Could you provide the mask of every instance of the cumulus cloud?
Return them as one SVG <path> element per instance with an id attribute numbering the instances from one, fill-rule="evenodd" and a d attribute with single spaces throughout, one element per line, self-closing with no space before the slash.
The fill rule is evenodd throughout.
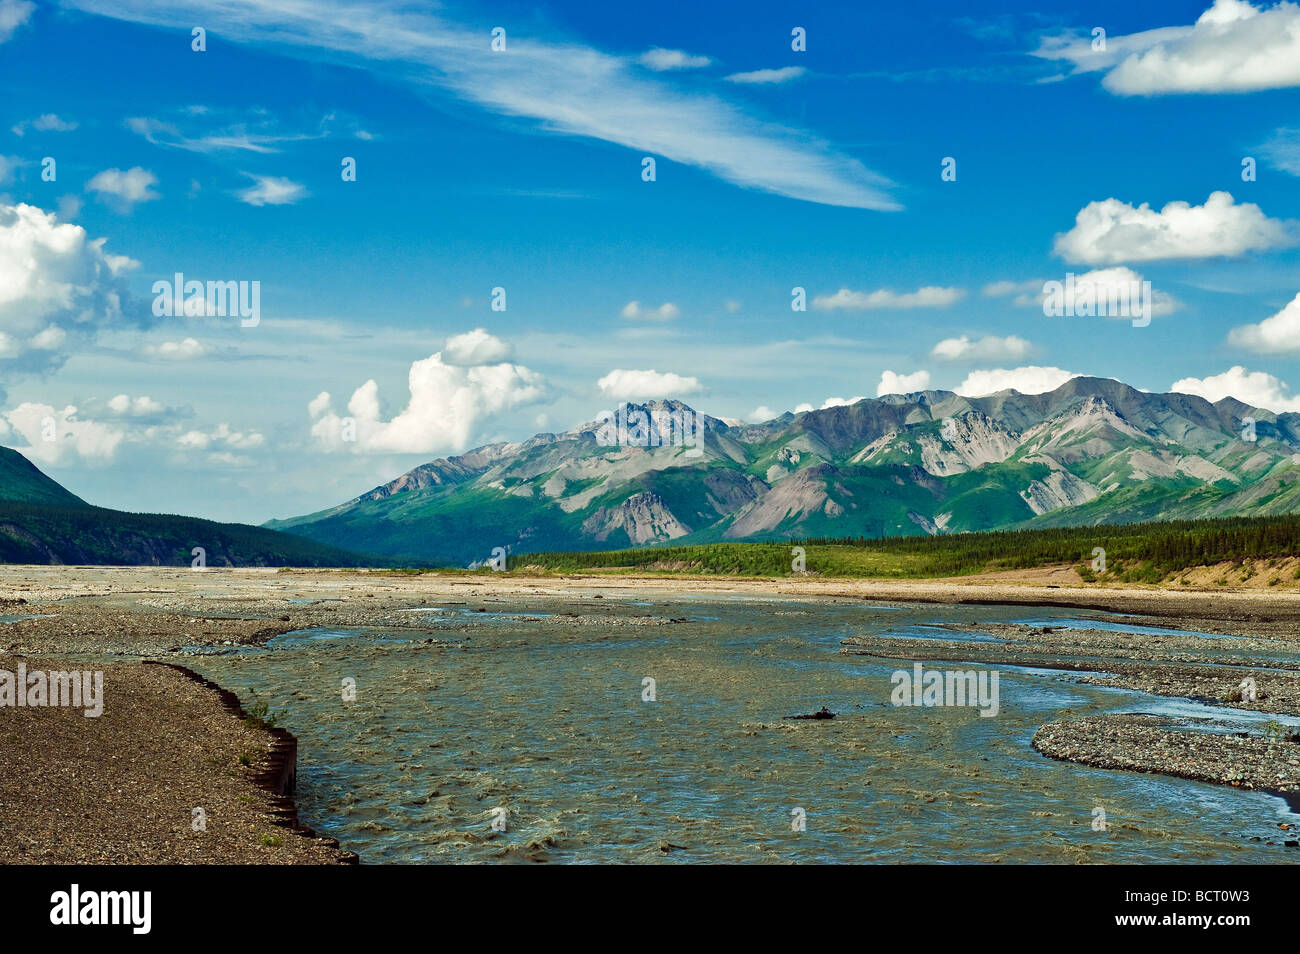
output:
<path id="1" fill-rule="evenodd" d="M 138 263 L 126 257 L 104 252 L 105 239 L 91 240 L 81 226 L 59 222 L 56 216 L 31 205 L 0 205 L 0 367 L 34 371 L 48 371 L 64 362 L 63 345 L 87 341 L 103 328 L 121 321 L 126 291 L 121 276 Z"/>
<path id="2" fill-rule="evenodd" d="M 1201 207 L 1182 201 L 1169 202 L 1157 213 L 1146 203 L 1136 207 L 1114 198 L 1091 202 L 1077 214 L 1075 227 L 1056 236 L 1054 252 L 1066 261 L 1105 265 L 1139 261 L 1239 256 L 1251 251 L 1261 251 L 1292 243 L 1292 229 L 1285 223 L 1267 217 L 1254 203 L 1236 204 L 1231 194 L 1216 190 Z"/>
<path id="3" fill-rule="evenodd" d="M 1176 93 L 1237 93 L 1300 86 L 1300 5 L 1285 1 L 1257 6 L 1245 0 L 1217 0 L 1192 25 L 1164 27 L 1129 35 L 1107 36 L 1105 51 L 1092 50 L 1091 35 L 1072 34 L 1047 38 L 1034 55 L 1073 64 L 1075 73 L 1104 71 L 1102 86 L 1114 94 L 1149 96 Z"/>
<path id="4" fill-rule="evenodd" d="M 832 407 L 841 406 L 848 406 L 863 400 L 867 400 L 865 396 L 857 396 L 849 399 L 839 397 L 828 397 L 820 404 L 820 409 L 824 410 Z M 812 403 L 805 402 L 798 405 L 793 409 L 795 414 L 810 412 L 817 409 Z"/>
<path id="5" fill-rule="evenodd" d="M 114 459 L 127 433 L 122 428 L 106 423 L 80 419 L 77 407 L 71 404 L 59 410 L 48 404 L 27 402 L 2 415 L 12 436 L 20 436 L 26 443 L 13 442 L 14 448 L 41 466 L 58 466 L 78 460 L 92 465 L 109 463 Z"/>
<path id="6" fill-rule="evenodd" d="M 771 85 L 789 82 L 802 76 L 806 71 L 804 67 L 798 66 L 789 66 L 780 68 L 763 69 L 746 72 L 740 72 L 729 75 L 724 79 L 733 83 L 755 85 Z"/>
<path id="7" fill-rule="evenodd" d="M 704 389 L 696 377 L 682 376 L 671 372 L 661 373 L 655 370 L 637 370 L 615 369 L 598 380 L 597 385 L 604 394 L 618 400 L 632 400 L 682 396 L 698 393 Z"/>
<path id="8" fill-rule="evenodd" d="M 932 349 L 931 356 L 939 360 L 950 361 L 1020 360 L 1028 356 L 1032 348 L 1030 342 L 1017 336 L 986 336 L 973 341 L 969 336 L 963 335 L 959 337 L 941 340 Z"/>
<path id="9" fill-rule="evenodd" d="M 155 416 L 167 409 L 163 404 L 146 395 L 132 397 L 123 393 L 113 397 L 106 402 L 107 408 L 114 414 L 118 416 L 138 417 Z"/>
<path id="10" fill-rule="evenodd" d="M 208 347 L 190 336 L 179 341 L 166 341 L 156 345 L 146 345 L 142 352 L 149 356 L 167 360 L 188 360 L 205 356 L 209 351 Z"/>
<path id="11" fill-rule="evenodd" d="M 639 301 L 634 300 L 627 303 L 621 311 L 622 318 L 633 320 L 658 321 L 668 321 L 673 320 L 680 316 L 680 309 L 673 302 L 666 302 L 655 308 L 642 307 Z"/>
<path id="12" fill-rule="evenodd" d="M 8 41 L 17 29 L 27 22 L 36 6 L 28 0 L 0 0 L 0 44 Z"/>
<path id="13" fill-rule="evenodd" d="M 545 395 L 545 384 L 541 376 L 525 367 L 505 362 L 467 367 L 448 365 L 440 352 L 413 363 L 408 374 L 409 400 L 405 409 L 387 421 L 383 419 L 377 382 L 371 378 L 353 392 L 343 416 L 334 410 L 329 392 L 322 392 L 308 404 L 312 436 L 327 449 L 351 449 L 356 452 L 429 453 L 465 450 L 483 421 L 496 414 L 539 400 Z"/>
<path id="14" fill-rule="evenodd" d="M 1060 303 L 1068 314 L 1080 313 L 1086 303 L 1088 311 L 1099 311 L 1103 302 L 1109 310 L 1109 302 L 1129 302 L 1136 308 L 1145 295 L 1142 286 L 1145 280 L 1143 275 L 1127 267 L 1118 266 L 1093 270 L 1073 276 L 1072 292 L 1067 294 L 1065 288 L 1071 275 L 1062 275 L 1050 280 L 1063 285 Z M 989 297 L 1011 297 L 1015 305 L 1041 309 L 1049 295 L 1044 289 L 1048 282 L 1041 280 L 1022 281 L 998 281 L 985 286 L 983 294 Z M 1181 308 L 1182 304 L 1170 294 L 1152 288 L 1150 294 L 1151 316 L 1169 315 Z M 1131 316 L 1124 315 L 1119 308 L 1104 316 L 1127 319 Z"/>
<path id="15" fill-rule="evenodd" d="M 1252 407 L 1262 408 L 1277 412 L 1300 412 L 1300 398 L 1290 394 L 1288 385 L 1274 376 L 1264 372 L 1250 372 L 1242 366 L 1234 366 L 1223 373 L 1202 378 L 1188 377 L 1174 382 L 1171 386 L 1172 391 L 1200 396 L 1214 403 L 1229 396 Z"/>
<path id="16" fill-rule="evenodd" d="M 236 462 L 237 458 L 230 454 L 235 450 L 250 450 L 263 446 L 265 442 L 264 435 L 256 431 L 237 431 L 225 421 L 208 431 L 194 429 L 188 430 L 176 437 L 176 446 L 186 450 L 208 450 L 224 455 L 221 459 L 228 463 Z"/>
<path id="17" fill-rule="evenodd" d="M 881 379 L 877 386 L 876 393 L 878 397 L 888 394 L 908 394 L 929 389 L 931 377 L 929 372 L 925 370 L 919 370 L 910 374 L 899 374 L 891 370 L 885 370 L 882 374 Z"/>
<path id="18" fill-rule="evenodd" d="M 42 132 L 66 132 L 75 130 L 79 125 L 74 121 L 66 120 L 53 113 L 47 113 L 30 120 L 21 121 L 10 128 L 14 134 L 20 137 L 24 136 L 28 128 Z"/>
<path id="19" fill-rule="evenodd" d="M 1023 366 L 1012 369 L 996 369 L 972 371 L 954 391 L 960 395 L 970 397 L 982 396 L 1009 389 L 1025 394 L 1038 394 L 1054 390 L 1068 380 L 1079 375 L 1056 367 L 1032 366 Z"/>
<path id="20" fill-rule="evenodd" d="M 965 293 L 963 289 L 931 286 L 925 286 L 914 292 L 900 293 L 882 289 L 867 293 L 842 288 L 833 295 L 816 296 L 813 300 L 813 307 L 824 310 L 867 310 L 896 308 L 948 307 L 961 299 Z"/>
<path id="21" fill-rule="evenodd" d="M 638 61 L 642 66 L 655 71 L 664 71 L 686 69 L 693 69 L 707 67 L 712 62 L 709 57 L 701 55 L 693 55 L 680 50 L 660 48 L 656 47 L 646 51 L 638 57 Z"/>
<path id="22" fill-rule="evenodd" d="M 96 193 L 101 200 L 126 210 L 130 209 L 137 203 L 155 200 L 161 196 L 151 188 L 159 182 L 154 174 L 140 167 L 134 167 L 125 171 L 115 168 L 103 170 L 90 179 L 86 184 L 86 190 Z"/>
<path id="23" fill-rule="evenodd" d="M 471 366 L 500 363 L 509 360 L 514 350 L 509 344 L 492 335 L 482 328 L 478 328 L 471 331 L 449 337 L 446 341 L 442 353 L 444 362 L 451 365 Z"/>
<path id="24" fill-rule="evenodd" d="M 1278 354 L 1300 352 L 1300 293 L 1276 314 L 1256 324 L 1249 324 L 1231 329 L 1228 338 L 1229 344 L 1257 352 Z"/>
<path id="25" fill-rule="evenodd" d="M 304 185 L 283 177 L 263 176 L 246 173 L 244 174 L 255 181 L 253 185 L 236 193 L 239 200 L 247 204 L 258 207 L 269 205 L 283 205 L 292 204 L 306 197 L 308 193 Z"/>
<path id="26" fill-rule="evenodd" d="M 69 405 L 61 409 L 42 403 L 26 403 L 0 415 L 0 439 L 41 466 L 102 466 L 118 460 L 128 447 L 131 454 L 158 452 L 167 453 L 175 464 L 200 451 L 206 464 L 240 466 L 252 462 L 237 452 L 263 447 L 266 439 L 255 430 L 237 430 L 224 422 L 210 429 L 194 429 L 182 420 L 193 415 L 193 409 L 169 407 L 147 395 L 120 393 L 106 400 L 92 399 L 81 405 Z"/>
<path id="27" fill-rule="evenodd" d="M 755 423 L 761 423 L 778 417 L 779 413 L 764 405 L 761 405 L 753 410 L 748 417 L 748 421 Z"/>

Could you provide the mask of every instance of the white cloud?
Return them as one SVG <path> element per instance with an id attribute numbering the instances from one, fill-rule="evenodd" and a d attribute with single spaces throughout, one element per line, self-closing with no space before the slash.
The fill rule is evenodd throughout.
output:
<path id="1" fill-rule="evenodd" d="M 680 309 L 671 302 L 665 302 L 657 308 L 643 308 L 638 301 L 634 300 L 627 303 L 621 311 L 622 318 L 633 320 L 660 321 L 671 321 L 680 316 Z"/>
<path id="2" fill-rule="evenodd" d="M 757 118 L 715 93 L 682 90 L 662 76 L 647 76 L 634 57 L 613 55 L 576 42 L 511 32 L 506 54 L 488 54 L 484 31 L 447 21 L 430 5 L 372 5 L 359 18 L 355 3 L 337 0 L 285 4 L 274 0 L 68 0 L 73 6 L 105 16 L 186 30 L 205 19 L 221 23 L 223 40 L 256 44 L 269 43 L 314 59 L 323 49 L 333 56 L 418 84 L 420 89 L 440 88 L 501 115 L 534 120 L 542 131 L 612 142 L 635 151 L 704 169 L 732 184 L 797 199 L 837 206 L 888 210 L 900 208 L 889 192 L 894 184 L 835 147 L 805 131 Z"/>
<path id="3" fill-rule="evenodd" d="M 160 195 L 151 189 L 158 181 L 154 174 L 140 167 L 134 167 L 125 171 L 115 168 L 103 170 L 90 179 L 86 184 L 86 190 L 98 193 L 99 197 L 119 206 L 129 210 L 134 204 L 159 199 Z"/>
<path id="4" fill-rule="evenodd" d="M 471 331 L 449 337 L 446 341 L 442 353 L 444 362 L 451 365 L 468 366 L 495 364 L 506 361 L 512 356 L 513 350 L 509 344 L 492 335 L 482 328 L 478 328 Z"/>
<path id="5" fill-rule="evenodd" d="M 679 397 L 700 392 L 703 388 L 698 379 L 669 372 L 661 373 L 654 370 L 634 370 L 616 369 L 599 379 L 597 385 L 604 394 L 618 400 L 629 400 L 668 397 Z"/>
<path id="6" fill-rule="evenodd" d="M 546 391 L 542 377 L 524 366 L 506 363 L 461 368 L 444 363 L 440 352 L 412 364 L 408 376 L 410 397 L 406 408 L 389 421 L 382 420 L 378 386 L 372 378 L 356 389 L 348 403 L 346 416 L 334 412 L 329 392 L 322 392 L 308 404 L 312 436 L 327 449 L 351 449 L 357 452 L 429 453 L 465 450 L 482 422 L 491 416 L 541 399 Z M 349 428 L 355 428 L 355 440 L 347 440 Z"/>
<path id="7" fill-rule="evenodd" d="M 1014 295 L 1018 296 L 1017 304 L 1033 303 L 1023 298 L 1028 295 L 1041 295 L 1043 281 L 1035 280 L 1017 281 L 1003 280 L 990 283 L 984 286 L 981 293 L 987 297 L 1008 297 Z"/>
<path id="8" fill-rule="evenodd" d="M 49 325 L 29 339 L 29 345 L 32 349 L 50 351 L 59 349 L 67 339 L 67 334 L 58 325 Z"/>
<path id="9" fill-rule="evenodd" d="M 896 293 L 883 288 L 869 293 L 842 288 L 833 295 L 816 296 L 813 300 L 813 307 L 824 310 L 844 309 L 849 310 L 868 310 L 894 308 L 948 307 L 961 299 L 965 293 L 962 289 L 928 286 L 909 293 Z"/>
<path id="10" fill-rule="evenodd" d="M 1248 372 L 1243 366 L 1234 366 L 1223 373 L 1199 379 L 1192 377 L 1180 379 L 1171 385 L 1171 391 L 1200 396 L 1212 402 L 1216 402 L 1226 397 L 1232 397 L 1248 405 L 1278 412 L 1300 412 L 1300 397 L 1290 395 L 1288 385 L 1272 375 L 1264 372 Z"/>
<path id="11" fill-rule="evenodd" d="M 838 397 L 827 397 L 821 405 L 821 409 L 825 409 L 838 406 L 849 406 L 867 398 L 864 396 L 857 396 L 847 399 Z"/>
<path id="12" fill-rule="evenodd" d="M 729 75 L 724 78 L 729 82 L 741 84 L 762 85 L 784 84 L 800 77 L 807 71 L 801 66 L 788 66 L 783 68 L 763 69 L 746 72 L 740 72 Z"/>
<path id="13" fill-rule="evenodd" d="M 1143 275 L 1127 267 L 1120 266 L 1093 270 L 1073 276 L 1072 292 L 1067 294 L 1065 288 L 1070 278 L 1069 274 L 1061 275 L 1051 280 L 1062 285 L 1061 303 L 1067 314 L 1075 314 L 1077 309 L 1082 310 L 1086 302 L 1089 311 L 1098 310 L 1103 302 L 1108 310 L 1112 301 L 1129 302 L 1136 308 L 1145 297 Z M 1016 306 L 1042 308 L 1048 296 L 1044 289 L 1047 282 L 1043 280 L 1031 280 L 1022 282 L 1002 281 L 989 284 L 983 290 L 983 294 L 990 297 L 1012 297 Z M 1152 288 L 1150 294 L 1151 316 L 1170 315 L 1182 307 L 1182 303 L 1167 293 Z M 1105 316 L 1127 319 L 1132 316 L 1120 314 L 1122 309 L 1116 309 L 1114 313 Z"/>
<path id="14" fill-rule="evenodd" d="M 1256 6 L 1245 0 L 1217 0 L 1193 25 L 1166 27 L 1124 36 L 1107 36 L 1105 51 L 1093 51 L 1090 35 L 1056 36 L 1045 41 L 1035 56 L 1071 62 L 1076 73 L 1106 71 L 1101 85 L 1114 94 L 1147 96 L 1174 93 L 1237 93 L 1300 86 L 1300 6 L 1288 1 Z"/>
<path id="15" fill-rule="evenodd" d="M 117 416 L 131 416 L 136 417 L 157 415 L 165 410 L 165 406 L 161 403 L 146 395 L 132 397 L 124 393 L 115 396 L 107 401 L 107 408 Z"/>
<path id="16" fill-rule="evenodd" d="M 1056 367 L 1024 366 L 1011 369 L 973 370 L 955 390 L 958 394 L 969 397 L 982 396 L 1009 389 L 1025 394 L 1038 394 L 1054 390 L 1066 381 L 1078 375 Z"/>
<path id="17" fill-rule="evenodd" d="M 6 156 L 0 153 L 0 186 L 8 185 L 14 180 L 14 171 L 18 168 L 23 165 L 23 160 L 16 156 Z"/>
<path id="18" fill-rule="evenodd" d="M 210 134 L 186 135 L 174 124 L 151 117 L 129 117 L 124 124 L 129 130 L 136 133 L 152 144 L 205 153 L 226 150 L 239 150 L 262 154 L 278 153 L 276 145 L 282 142 L 313 137 L 250 132 L 242 125 Z"/>
<path id="19" fill-rule="evenodd" d="M 77 406 L 69 405 L 58 411 L 51 405 L 29 402 L 21 404 L 3 415 L 12 432 L 25 439 L 26 446 L 19 444 L 14 448 L 39 465 L 56 466 L 79 460 L 92 464 L 103 464 L 112 461 L 126 435 L 121 428 L 99 422 L 79 420 Z"/>
<path id="20" fill-rule="evenodd" d="M 79 125 L 74 121 L 65 120 L 53 113 L 47 113 L 30 120 L 20 121 L 11 128 L 13 133 L 20 137 L 24 136 L 28 128 L 43 132 L 66 132 L 75 130 Z"/>
<path id="21" fill-rule="evenodd" d="M 259 207 L 269 205 L 283 205 L 295 203 L 308 195 L 306 187 L 285 177 L 263 176 L 244 173 L 254 180 L 254 185 L 236 193 L 239 200 L 247 204 Z"/>
<path id="22" fill-rule="evenodd" d="M 210 431 L 193 429 L 180 434 L 176 439 L 176 444 L 181 448 L 187 450 L 212 450 L 216 462 L 240 464 L 243 460 L 230 453 L 233 450 L 251 450 L 263 446 L 265 439 L 261 433 L 254 431 L 243 432 L 235 430 L 227 422 L 222 422 Z"/>
<path id="23" fill-rule="evenodd" d="M 1228 337 L 1229 344 L 1257 352 L 1275 354 L 1300 352 L 1300 293 L 1276 314 L 1256 324 L 1243 325 L 1232 329 Z"/>
<path id="24" fill-rule="evenodd" d="M 655 71 L 665 71 L 685 69 L 694 69 L 706 67 L 712 62 L 709 57 L 701 55 L 692 55 L 680 50 L 660 48 L 652 48 L 639 56 L 638 61 L 641 65 Z"/>
<path id="25" fill-rule="evenodd" d="M 36 6 L 28 0 L 0 0 L 0 44 L 8 41 L 19 27 L 26 23 Z"/>
<path id="26" fill-rule="evenodd" d="M 1278 128 L 1273 134 L 1270 139 L 1260 146 L 1259 150 L 1270 164 L 1293 176 L 1300 176 L 1300 128 Z"/>
<path id="27" fill-rule="evenodd" d="M 925 370 L 919 370 L 910 374 L 899 374 L 891 370 L 885 370 L 877 386 L 876 393 L 877 397 L 889 394 L 908 394 L 929 389 L 931 377 L 929 372 Z"/>
<path id="28" fill-rule="evenodd" d="M 0 205 L 0 342 L 0 357 L 18 360 L 24 370 L 44 371 L 60 365 L 65 355 L 58 351 L 70 339 L 88 341 L 100 328 L 120 322 L 125 289 L 119 277 L 133 260 L 104 253 L 104 239 L 91 240 L 80 226 L 59 222 L 55 216 L 31 205 Z"/>
<path id="29" fill-rule="evenodd" d="M 1268 218 L 1255 203 L 1236 204 L 1230 193 L 1218 191 L 1211 194 L 1204 205 L 1193 206 L 1184 201 L 1169 202 L 1157 213 L 1146 202 L 1136 208 L 1115 198 L 1091 202 L 1078 213 L 1074 228 L 1056 236 L 1054 252 L 1066 261 L 1090 264 L 1116 264 L 1127 262 L 1233 256 L 1290 244 L 1292 240 L 1286 223 Z"/>
<path id="30" fill-rule="evenodd" d="M 779 416 L 779 413 L 774 411 L 765 405 L 761 405 L 753 410 L 748 417 L 748 421 L 755 423 L 762 423 L 773 419 Z"/>
<path id="31" fill-rule="evenodd" d="M 941 340 L 932 349 L 931 356 L 937 359 L 947 361 L 977 361 L 1020 360 L 1028 356 L 1032 348 L 1030 342 L 1025 339 L 1012 335 L 1004 337 L 986 336 L 974 341 L 968 336 L 963 336 Z"/>
<path id="32" fill-rule="evenodd" d="M 146 345 L 143 350 L 146 355 L 168 360 L 187 360 L 202 357 L 208 353 L 209 348 L 190 336 L 178 342 L 172 341 L 166 341 L 156 345 Z"/>

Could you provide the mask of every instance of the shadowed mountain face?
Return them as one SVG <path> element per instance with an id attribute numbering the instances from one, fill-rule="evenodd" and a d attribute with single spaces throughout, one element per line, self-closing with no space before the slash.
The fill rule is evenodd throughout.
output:
<path id="1" fill-rule="evenodd" d="M 1007 391 L 975 399 L 940 390 L 889 396 L 748 425 L 730 425 L 674 401 L 623 405 L 615 415 L 558 435 L 542 434 L 520 443 L 488 445 L 457 457 L 430 462 L 339 507 L 266 525 L 348 549 L 453 566 L 485 559 L 496 546 L 515 553 L 549 550 L 610 549 L 657 543 L 954 533 L 975 530 L 1298 512 L 1300 508 L 1300 415 L 1265 412 L 1228 398 L 1215 403 L 1183 394 L 1149 394 L 1110 379 L 1074 378 L 1050 393 L 1030 395 Z"/>
<path id="2" fill-rule="evenodd" d="M 182 516 L 128 513 L 91 506 L 50 478 L 18 452 L 0 446 L 0 563 L 193 566 L 198 546 L 207 566 L 357 566 L 375 561 L 296 536 L 240 524 L 226 524 Z"/>

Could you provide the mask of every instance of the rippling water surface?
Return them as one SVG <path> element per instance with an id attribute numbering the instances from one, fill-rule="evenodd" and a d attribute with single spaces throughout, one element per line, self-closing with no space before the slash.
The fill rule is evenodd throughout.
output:
<path id="1" fill-rule="evenodd" d="M 425 608 L 429 632 L 311 631 L 280 637 L 264 650 L 196 659 L 191 666 L 249 699 L 266 700 L 300 741 L 298 801 L 304 821 L 376 864 L 451 861 L 850 862 L 1281 862 L 1300 854 L 1280 846 L 1278 822 L 1299 822 L 1280 798 L 1157 776 L 1099 770 L 1045 759 L 1028 744 L 1041 723 L 1117 710 L 1235 718 L 1236 714 L 1125 691 L 1079 685 L 1068 674 L 1000 666 L 1000 713 L 983 719 L 976 709 L 892 707 L 890 675 L 910 662 L 839 654 L 841 638 L 872 633 L 924 634 L 933 623 L 1078 620 L 1078 610 L 693 598 L 501 601 Z M 669 617 L 680 622 L 653 626 L 566 624 L 565 614 Z M 788 721 L 784 717 L 824 707 L 840 714 L 835 720 Z M 341 701 L 345 677 L 356 680 L 356 702 Z M 1104 808 L 1108 831 L 1091 828 L 1096 807 Z M 645 678 L 655 680 L 656 701 L 642 701 Z M 492 831 L 494 809 L 504 809 L 505 832 Z M 806 831 L 792 830 L 796 808 L 806 815 Z"/>

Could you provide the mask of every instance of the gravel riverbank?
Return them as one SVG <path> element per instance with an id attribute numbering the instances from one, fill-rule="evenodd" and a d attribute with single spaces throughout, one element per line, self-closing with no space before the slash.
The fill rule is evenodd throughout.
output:
<path id="1" fill-rule="evenodd" d="M 13 670 L 20 660 L 55 670 L 88 663 L 106 674 L 106 715 L 94 720 L 68 709 L 0 709 L 0 827 L 8 836 L 7 861 L 62 861 L 324 863 L 349 860 L 346 851 L 276 824 L 272 798 L 252 780 L 268 745 L 265 732 L 222 709 L 217 694 L 164 669 L 138 662 L 229 653 L 296 630 L 347 630 L 411 636 L 411 642 L 467 645 L 499 621 L 496 648 L 527 642 L 528 625 L 543 623 L 562 640 L 591 641 L 684 623 L 643 604 L 694 594 L 708 599 L 789 597 L 831 604 L 868 605 L 892 601 L 1073 607 L 1096 623 L 1079 625 L 959 624 L 932 627 L 927 635 L 845 636 L 842 652 L 882 658 L 1035 667 L 1072 672 L 1074 680 L 1233 707 L 1249 714 L 1300 715 L 1300 596 L 1288 593 L 1106 588 L 985 579 L 922 581 L 688 579 L 599 575 L 526 577 L 509 574 L 407 574 L 376 571 L 254 570 L 4 566 L 0 572 L 0 669 Z M 1039 729 L 1034 744 L 1044 755 L 1104 768 L 1156 773 L 1286 794 L 1300 788 L 1300 748 L 1289 733 L 1263 727 L 1233 736 L 1208 737 L 1186 722 L 1110 716 L 1053 722 Z M 191 830 L 194 808 L 205 811 L 207 832 Z M 1150 632 L 1118 631 L 1136 623 Z M 1242 692 L 1248 677 L 1258 691 Z"/>

